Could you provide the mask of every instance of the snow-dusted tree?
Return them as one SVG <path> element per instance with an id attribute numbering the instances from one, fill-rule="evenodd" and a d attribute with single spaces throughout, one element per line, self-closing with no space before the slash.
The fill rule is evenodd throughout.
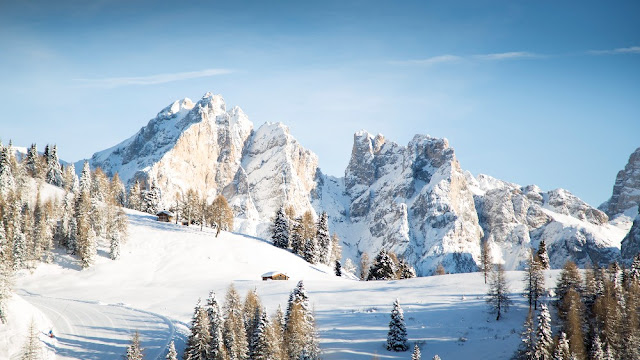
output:
<path id="1" fill-rule="evenodd" d="M 340 244 L 340 240 L 337 234 L 335 233 L 334 233 L 331 238 L 331 261 L 333 264 L 336 260 L 341 261 L 342 261 L 342 248 Z"/>
<path id="2" fill-rule="evenodd" d="M 138 331 L 135 331 L 130 342 L 129 346 L 127 347 L 127 351 L 125 359 L 128 360 L 140 360 L 144 359 L 143 350 L 141 347 L 139 333 Z"/>
<path id="3" fill-rule="evenodd" d="M 214 360 L 223 360 L 225 357 L 225 350 L 223 340 L 223 334 L 224 320 L 222 316 L 222 311 L 212 290 L 207 300 L 206 307 L 206 311 L 209 319 L 211 340 L 210 343 L 210 355 L 209 359 Z"/>
<path id="4" fill-rule="evenodd" d="M 328 216 L 326 212 L 322 212 L 317 222 L 316 229 L 316 240 L 318 248 L 318 262 L 329 265 L 331 260 L 331 253 L 332 251 L 331 246 L 332 244 L 329 231 L 328 224 Z"/>
<path id="5" fill-rule="evenodd" d="M 605 358 L 605 354 L 602 347 L 602 343 L 600 339 L 600 336 L 596 333 L 598 332 L 594 332 L 593 338 L 591 344 L 591 348 L 589 360 L 604 360 Z"/>
<path id="6" fill-rule="evenodd" d="M 315 237 L 305 239 L 305 245 L 304 250 L 303 257 L 308 263 L 315 264 L 319 262 L 319 248 Z"/>
<path id="7" fill-rule="evenodd" d="M 503 264 L 496 264 L 493 269 L 490 277 L 487 303 L 490 305 L 492 312 L 497 314 L 496 320 L 499 321 L 502 313 L 507 312 L 511 303 L 509 296 L 509 290 L 507 284 Z"/>
<path id="8" fill-rule="evenodd" d="M 640 305 L 640 286 L 635 282 L 629 284 L 629 286 L 626 292 L 625 303 L 625 309 L 622 332 L 622 341 L 623 345 L 622 350 L 622 356 L 626 359 L 640 359 L 640 335 L 637 333 L 640 328 L 640 321 L 638 312 L 638 308 Z"/>
<path id="9" fill-rule="evenodd" d="M 39 156 L 37 150 L 36 144 L 31 144 L 27 151 L 27 153 L 23 161 L 23 164 L 26 175 L 34 178 L 38 178 L 39 162 Z"/>
<path id="10" fill-rule="evenodd" d="M 256 340 L 254 336 L 260 317 L 263 312 L 262 304 L 255 288 L 247 292 L 243 308 L 243 321 L 246 333 L 246 337 L 248 341 L 248 346 L 249 354 L 253 354 L 253 349 L 255 345 L 254 340 Z"/>
<path id="11" fill-rule="evenodd" d="M 172 340 L 169 345 L 168 351 L 166 356 L 165 359 L 168 360 L 178 360 L 177 350 L 176 352 L 174 341 Z"/>
<path id="12" fill-rule="evenodd" d="M 28 256 L 26 240 L 25 234 L 19 229 L 16 229 L 19 231 L 15 231 L 13 242 L 13 252 L 12 256 L 13 260 L 13 270 L 19 270 L 25 268 L 27 263 Z"/>
<path id="13" fill-rule="evenodd" d="M 539 360 L 552 360 L 551 353 L 553 345 L 553 341 L 551 327 L 551 321 L 550 314 L 545 304 L 541 304 L 540 308 L 540 312 L 537 319 L 536 342 L 534 349 L 534 359 Z"/>
<path id="14" fill-rule="evenodd" d="M 537 310 L 538 300 L 545 293 L 545 283 L 543 270 L 541 265 L 532 252 L 530 252 L 525 271 L 525 295 L 528 300 L 530 309 L 532 307 Z"/>
<path id="15" fill-rule="evenodd" d="M 391 313 L 391 320 L 389 324 L 389 329 L 387 337 L 387 342 L 386 346 L 387 350 L 399 352 L 408 350 L 407 337 L 407 332 L 403 312 L 398 299 L 393 302 L 393 307 Z"/>
<path id="16" fill-rule="evenodd" d="M 572 352 L 578 359 L 582 359 L 586 358 L 586 351 L 584 341 L 583 323 L 584 307 L 579 294 L 571 287 L 564 298 L 564 306 L 567 310 L 566 319 L 564 323 L 564 329 Z"/>
<path id="17" fill-rule="evenodd" d="M 248 342 L 243 320 L 243 307 L 238 294 L 233 285 L 230 285 L 225 298 L 224 311 L 225 319 L 223 333 L 223 339 L 227 354 L 231 360 L 245 360 L 248 356 Z"/>
<path id="18" fill-rule="evenodd" d="M 126 197 L 126 191 L 125 187 L 120 178 L 118 173 L 116 172 L 110 182 L 109 189 L 110 197 L 116 206 L 123 207 L 127 204 Z"/>
<path id="19" fill-rule="evenodd" d="M 367 280 L 369 275 L 370 261 L 368 253 L 364 252 L 363 252 L 360 257 L 360 280 Z"/>
<path id="20" fill-rule="evenodd" d="M 319 348 L 316 335 L 314 317 L 310 305 L 308 296 L 304 287 L 303 281 L 299 281 L 289 297 L 285 320 L 284 343 L 289 359 L 298 359 L 303 352 L 307 358 L 313 359 L 317 359 L 319 355 Z"/>
<path id="21" fill-rule="evenodd" d="M 493 265 L 493 261 L 488 241 L 484 240 L 481 245 L 481 269 L 484 276 L 484 281 L 486 285 L 487 279 L 492 269 Z"/>
<path id="22" fill-rule="evenodd" d="M 417 344 L 416 345 L 415 343 L 414 348 L 412 355 L 411 360 L 421 360 L 421 352 Z"/>
<path id="23" fill-rule="evenodd" d="M 154 180 L 149 190 L 142 191 L 142 211 L 150 214 L 154 214 L 154 215 L 158 212 L 161 201 L 161 190 L 158 188 Z"/>
<path id="24" fill-rule="evenodd" d="M 252 343 L 254 344 L 250 358 L 253 360 L 278 360 L 282 359 L 282 353 L 280 345 L 278 342 L 278 335 L 274 332 L 278 330 L 272 326 L 267 316 L 266 312 L 262 312 L 260 316 L 253 334 L 253 338 Z"/>
<path id="25" fill-rule="evenodd" d="M 274 218 L 271 230 L 271 237 L 273 245 L 280 248 L 285 249 L 289 248 L 290 244 L 289 223 L 287 216 L 285 213 L 284 207 L 280 207 L 277 211 Z"/>
<path id="26" fill-rule="evenodd" d="M 515 360 L 533 360 L 535 351 L 535 330 L 533 322 L 533 311 L 530 306 L 529 310 L 528 315 L 523 326 L 524 328 L 521 334 L 521 342 L 518 348 L 516 353 L 512 359 Z"/>
<path id="27" fill-rule="evenodd" d="M 568 310 L 565 305 L 565 297 L 569 290 L 573 289 L 580 293 L 582 292 L 582 279 L 579 271 L 575 263 L 568 259 L 560 273 L 556 286 L 556 291 L 558 311 L 558 315 L 561 320 L 565 321 Z"/>
<path id="28" fill-rule="evenodd" d="M 553 355 L 553 360 L 571 360 L 571 353 L 568 341 L 564 332 L 561 332 L 560 336 Z"/>
<path id="29" fill-rule="evenodd" d="M 80 193 L 87 192 L 85 193 L 91 194 L 92 184 L 91 174 L 91 170 L 88 161 L 84 162 L 79 182 L 79 189 L 78 189 Z"/>
<path id="30" fill-rule="evenodd" d="M 550 268 L 550 262 L 546 247 L 546 243 L 544 239 L 542 239 L 539 244 L 537 255 L 538 261 L 539 261 L 541 265 L 543 270 L 551 269 Z"/>
<path id="31" fill-rule="evenodd" d="M 128 200 L 128 207 L 131 209 L 141 211 L 143 202 L 142 195 L 142 191 L 140 183 L 137 179 L 129 189 Z"/>
<path id="32" fill-rule="evenodd" d="M 357 269 L 355 265 L 351 259 L 349 258 L 347 258 L 343 267 L 342 268 L 343 273 L 349 274 L 355 276 Z"/>
<path id="33" fill-rule="evenodd" d="M 91 221 L 92 207 L 89 190 L 80 192 L 76 202 L 76 217 L 75 215 L 77 229 L 76 230 L 76 251 L 81 261 L 83 268 L 88 267 L 93 264 L 97 252 L 96 241 L 96 234 L 93 229 Z"/>
<path id="34" fill-rule="evenodd" d="M 8 147 L 5 147 L 0 144 L 0 195 L 6 197 L 11 191 L 15 190 L 15 180 L 14 175 L 12 169 L 10 152 Z"/>
<path id="35" fill-rule="evenodd" d="M 226 199 L 221 193 L 215 198 L 213 202 L 209 208 L 209 215 L 210 213 L 209 222 L 213 224 L 217 228 L 216 237 L 222 231 L 233 231 L 233 219 L 234 217 L 233 212 Z"/>
<path id="36" fill-rule="evenodd" d="M 75 167 L 73 163 L 66 165 L 63 171 L 63 177 L 64 187 L 66 191 L 75 193 L 79 192 L 79 179 L 75 171 Z"/>
<path id="37" fill-rule="evenodd" d="M 308 210 L 303 213 L 302 220 L 302 236 L 305 241 L 316 237 L 316 226 L 312 212 Z"/>
<path id="38" fill-rule="evenodd" d="M 340 262 L 341 261 L 335 260 L 334 268 L 334 272 L 336 276 L 341 277 L 342 275 L 342 267 Z"/>
<path id="39" fill-rule="evenodd" d="M 210 345 L 211 339 L 210 330 L 210 326 L 207 313 L 201 305 L 200 298 L 194 310 L 191 327 L 191 333 L 187 340 L 187 345 L 184 352 L 183 359 L 186 360 L 208 360 L 210 353 Z"/>
<path id="40" fill-rule="evenodd" d="M 289 225 L 291 230 L 290 235 L 290 243 L 292 252 L 302 257 L 304 253 L 304 246 L 305 242 L 303 236 L 303 230 L 302 217 L 298 217 L 290 221 Z"/>
<path id="41" fill-rule="evenodd" d="M 414 268 L 407 262 L 405 258 L 400 258 L 398 263 L 398 267 L 396 277 L 398 279 L 405 279 L 414 278 L 416 277 L 416 273 Z"/>
<path id="42" fill-rule="evenodd" d="M 397 270 L 394 265 L 394 263 L 387 250 L 381 249 L 370 268 L 368 275 L 367 280 L 387 280 L 394 279 Z"/>
<path id="43" fill-rule="evenodd" d="M 39 333 L 36 327 L 34 320 L 32 319 L 28 330 L 27 339 L 24 344 L 21 352 L 20 359 L 23 360 L 37 360 L 41 359 L 42 354 L 42 350 L 39 338 Z"/>
<path id="44" fill-rule="evenodd" d="M 61 165 L 60 165 L 57 153 L 57 145 L 52 145 L 54 146 L 50 147 L 45 159 L 46 163 L 46 170 L 45 181 L 50 184 L 57 186 L 63 186 L 63 177 Z"/>
<path id="45" fill-rule="evenodd" d="M 634 257 L 634 258 L 631 265 L 628 276 L 630 282 L 636 282 L 636 283 L 640 282 L 640 254 L 639 254 Z"/>

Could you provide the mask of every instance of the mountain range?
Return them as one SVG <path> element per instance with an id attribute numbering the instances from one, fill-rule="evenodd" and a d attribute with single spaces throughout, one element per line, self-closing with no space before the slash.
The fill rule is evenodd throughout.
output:
<path id="1" fill-rule="evenodd" d="M 365 252 L 372 256 L 383 248 L 393 251 L 414 265 L 419 275 L 430 275 L 441 263 L 449 273 L 475 271 L 479 262 L 481 242 L 488 241 L 494 261 L 504 263 L 507 269 L 522 269 L 530 247 L 537 248 L 542 239 L 547 243 L 552 268 L 560 268 L 569 258 L 581 266 L 632 258 L 640 249 L 640 219 L 632 220 L 637 214 L 640 201 L 640 149 L 635 151 L 626 167 L 617 176 L 612 197 L 598 208 L 592 207 L 565 189 L 544 191 L 535 185 L 521 186 L 481 174 L 476 176 L 462 169 L 448 140 L 418 134 L 405 146 L 364 131 L 356 131 L 350 160 L 343 177 L 338 178 L 321 173 L 318 156 L 299 144 L 284 124 L 266 122 L 256 130 L 248 117 L 239 107 L 227 108 L 222 96 L 207 93 L 196 103 L 187 98 L 175 102 L 162 110 L 132 137 L 111 148 L 95 153 L 88 161 L 109 175 L 117 173 L 128 186 L 138 181 L 149 187 L 152 183 L 161 190 L 163 204 L 168 208 L 176 196 L 192 188 L 211 199 L 218 194 L 224 194 L 235 212 L 235 232 L 268 238 L 271 220 L 279 206 L 291 204 L 299 214 L 309 209 L 316 214 L 325 211 L 329 214 L 331 232 L 337 232 L 343 244 L 343 257 L 355 260 Z"/>

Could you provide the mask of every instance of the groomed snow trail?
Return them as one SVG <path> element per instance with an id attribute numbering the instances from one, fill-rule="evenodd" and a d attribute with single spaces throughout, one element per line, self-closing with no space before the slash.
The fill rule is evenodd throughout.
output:
<path id="1" fill-rule="evenodd" d="M 42 296 L 24 291 L 19 291 L 18 295 L 44 313 L 54 325 L 56 359 L 110 360 L 120 358 L 125 354 L 133 333 L 137 330 L 140 334 L 141 344 L 144 349 L 145 359 L 162 359 L 165 354 L 165 350 L 175 333 L 174 327 L 171 321 L 162 315 L 135 309 L 119 304 L 106 304 Z M 50 329 L 39 329 L 44 332 Z"/>

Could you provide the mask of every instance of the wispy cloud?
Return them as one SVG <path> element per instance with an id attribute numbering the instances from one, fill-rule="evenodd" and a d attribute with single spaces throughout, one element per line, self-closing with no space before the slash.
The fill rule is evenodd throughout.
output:
<path id="1" fill-rule="evenodd" d="M 228 69 L 203 69 L 205 70 L 187 72 L 169 73 L 135 77 L 113 77 L 109 78 L 83 79 L 75 79 L 73 80 L 87 87 L 94 87 L 113 88 L 134 85 L 151 85 L 160 84 L 184 80 L 228 74 L 235 71 Z"/>
<path id="2" fill-rule="evenodd" d="M 494 53 L 488 54 L 479 54 L 471 56 L 476 59 L 482 60 L 493 61 L 506 60 L 528 58 L 533 58 L 542 57 L 541 55 L 529 52 L 523 51 L 519 51 L 515 52 Z"/>
<path id="3" fill-rule="evenodd" d="M 627 54 L 640 54 L 640 46 L 630 46 L 632 47 L 619 48 L 607 50 L 594 50 L 588 51 L 589 54 L 596 55 L 606 55 Z"/>
<path id="4" fill-rule="evenodd" d="M 400 65 L 425 65 L 425 66 L 457 62 L 468 60 L 485 61 L 491 61 L 512 60 L 528 58 L 538 58 L 543 57 L 542 55 L 524 51 L 517 51 L 515 52 L 494 53 L 484 54 L 479 54 L 464 56 L 447 54 L 420 59 L 400 60 L 390 61 L 391 64 Z"/>

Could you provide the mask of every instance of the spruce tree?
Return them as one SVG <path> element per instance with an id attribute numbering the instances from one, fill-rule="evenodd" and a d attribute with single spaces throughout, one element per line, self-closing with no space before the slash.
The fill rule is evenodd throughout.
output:
<path id="1" fill-rule="evenodd" d="M 305 239 L 305 246 L 304 250 L 303 257 L 306 261 L 312 264 L 317 264 L 319 260 L 318 244 L 314 236 L 313 238 Z"/>
<path id="2" fill-rule="evenodd" d="M 212 290 L 207 300 L 206 307 L 210 328 L 210 355 L 209 359 L 214 360 L 224 360 L 225 351 L 223 337 L 224 320 L 222 316 L 222 311 Z"/>
<path id="3" fill-rule="evenodd" d="M 502 313 L 508 311 L 511 303 L 509 296 L 509 288 L 508 290 L 503 264 L 497 264 L 492 271 L 489 286 L 487 303 L 489 303 L 493 312 L 497 314 L 496 320 L 499 321 Z"/>
<path id="4" fill-rule="evenodd" d="M 370 268 L 368 275 L 367 280 L 387 280 L 394 279 L 397 271 L 391 258 L 389 254 L 385 249 L 381 249 Z"/>
<path id="5" fill-rule="evenodd" d="M 407 339 L 407 332 L 404 320 L 403 310 L 400 306 L 398 298 L 393 302 L 393 308 L 391 312 L 391 320 L 389 324 L 389 329 L 387 337 L 387 350 L 399 352 L 408 350 Z"/>
<path id="6" fill-rule="evenodd" d="M 550 268 L 550 262 L 546 247 L 546 243 L 544 239 L 542 239 L 539 244 L 539 247 L 537 253 L 537 258 L 541 265 L 543 270 L 551 269 Z"/>
<path id="7" fill-rule="evenodd" d="M 553 355 L 553 360 L 571 360 L 571 354 L 570 350 L 569 343 L 564 332 L 561 332 L 560 336 Z"/>
<path id="8" fill-rule="evenodd" d="M 223 339 L 227 354 L 231 360 L 244 360 L 248 358 L 248 343 L 243 318 L 243 307 L 238 294 L 233 285 L 230 285 L 225 298 L 224 311 L 225 319 L 223 333 Z"/>
<path id="9" fill-rule="evenodd" d="M 167 354 L 165 358 L 167 360 L 178 360 L 177 354 L 177 350 L 176 352 L 174 341 L 172 340 L 169 345 L 168 353 Z"/>
<path id="10" fill-rule="evenodd" d="M 15 180 L 11 164 L 11 157 L 9 148 L 5 147 L 0 144 L 0 195 L 6 197 L 11 191 L 15 190 Z"/>
<path id="11" fill-rule="evenodd" d="M 538 299 L 545 293 L 545 283 L 543 270 L 541 265 L 532 252 L 531 252 L 527 261 L 527 265 L 525 271 L 525 296 L 527 297 L 530 309 L 533 305 L 533 309 L 537 309 Z"/>
<path id="12" fill-rule="evenodd" d="M 36 144 L 30 144 L 32 145 L 28 148 L 26 156 L 24 160 L 24 168 L 27 175 L 33 178 L 38 178 L 39 160 L 39 156 L 37 150 Z"/>
<path id="13" fill-rule="evenodd" d="M 528 314 L 524 324 L 524 328 L 521 334 L 521 342 L 513 359 L 514 360 L 533 360 L 535 352 L 535 330 L 533 320 L 533 311 L 530 307 Z"/>
<path id="14" fill-rule="evenodd" d="M 21 360 L 39 360 L 41 357 L 42 349 L 40 343 L 38 332 L 34 321 L 32 318 L 28 331 L 27 339 L 22 349 L 20 357 Z"/>
<path id="15" fill-rule="evenodd" d="M 129 189 L 128 200 L 128 207 L 133 210 L 142 211 L 142 192 L 140 183 L 137 179 Z"/>
<path id="16" fill-rule="evenodd" d="M 290 244 L 289 223 L 283 207 L 280 207 L 276 213 L 274 219 L 272 227 L 272 234 L 271 238 L 274 246 L 285 249 L 289 248 Z"/>
<path id="17" fill-rule="evenodd" d="M 328 227 L 328 216 L 326 212 L 323 212 L 320 216 L 317 223 L 316 228 L 316 240 L 318 248 L 317 250 L 318 256 L 318 262 L 329 265 L 331 258 L 331 246 L 332 244 Z"/>
<path id="18" fill-rule="evenodd" d="M 550 314 L 545 304 L 541 304 L 537 322 L 538 323 L 536 331 L 536 342 L 534 350 L 534 358 L 537 360 L 552 360 L 551 354 L 553 343 L 551 328 L 551 321 Z"/>
<path id="19" fill-rule="evenodd" d="M 45 158 L 47 171 L 46 169 L 45 181 L 50 184 L 61 187 L 63 184 L 63 177 L 61 165 L 60 165 L 57 153 L 57 146 L 53 145 Z"/>
<path id="20" fill-rule="evenodd" d="M 82 168 L 81 176 L 79 182 L 79 189 L 78 189 L 80 193 L 84 193 L 85 192 L 89 194 L 91 193 L 92 186 L 91 173 L 90 167 L 88 161 L 85 161 L 83 165 L 83 170 Z"/>
<path id="21" fill-rule="evenodd" d="M 564 303 L 564 299 L 569 290 L 572 289 L 576 290 L 580 294 L 582 291 L 582 279 L 579 271 L 575 263 L 569 260 L 568 260 L 560 273 L 558 282 L 557 283 L 556 291 L 558 310 L 558 315 L 561 320 L 566 320 L 567 311 L 568 311 Z"/>
<path id="22" fill-rule="evenodd" d="M 128 347 L 127 346 L 126 360 L 140 360 L 144 359 L 143 353 L 143 349 L 141 348 L 139 334 L 136 330 L 133 335 L 130 343 Z"/>
<path id="23" fill-rule="evenodd" d="M 335 275 L 339 277 L 343 276 L 342 275 L 342 267 L 339 260 L 335 260 L 334 271 Z"/>
<path id="24" fill-rule="evenodd" d="M 605 358 L 605 354 L 602 347 L 602 343 L 600 339 L 600 336 L 596 333 L 595 332 L 592 341 L 592 343 L 590 355 L 590 360 L 604 360 Z"/>
<path id="25" fill-rule="evenodd" d="M 411 360 L 421 360 L 421 353 L 419 348 L 417 344 L 416 345 L 415 343 L 414 348 L 412 355 Z"/>
<path id="26" fill-rule="evenodd" d="M 199 299 L 193 314 L 191 329 L 191 333 L 187 340 L 187 345 L 184 352 L 183 359 L 186 360 L 209 360 L 211 336 L 209 331 L 210 326 L 207 313 L 201 305 L 201 301 Z"/>
<path id="27" fill-rule="evenodd" d="M 290 295 L 285 320 L 284 342 L 289 359 L 298 359 L 303 352 L 308 359 L 317 359 L 319 356 L 319 348 L 315 328 L 315 322 L 312 310 L 309 303 L 309 299 L 302 281 L 299 282 Z"/>
<path id="28" fill-rule="evenodd" d="M 243 319 L 246 336 L 248 343 L 248 348 L 249 354 L 252 354 L 255 345 L 254 340 L 256 340 L 254 336 L 257 325 L 263 312 L 262 305 L 256 290 L 254 289 L 247 293 L 243 308 Z"/>
<path id="29" fill-rule="evenodd" d="M 253 360 L 272 360 L 281 359 L 282 352 L 277 339 L 278 335 L 275 332 L 264 310 L 260 316 L 254 331 L 252 343 L 254 343 L 253 349 L 250 358 Z"/>
<path id="30" fill-rule="evenodd" d="M 302 218 L 298 217 L 291 222 L 293 222 L 292 226 L 290 223 L 291 232 L 290 233 L 290 241 L 292 252 L 300 256 L 304 256 L 304 244 Z"/>
<path id="31" fill-rule="evenodd" d="M 13 243 L 13 269 L 18 270 L 22 269 L 26 267 L 28 255 L 27 250 L 26 237 L 22 231 L 19 230 L 15 232 Z"/>
<path id="32" fill-rule="evenodd" d="M 414 268 L 407 262 L 405 258 L 401 258 L 398 263 L 398 266 L 396 278 L 399 279 L 405 279 L 414 278 L 416 277 L 416 273 Z"/>

